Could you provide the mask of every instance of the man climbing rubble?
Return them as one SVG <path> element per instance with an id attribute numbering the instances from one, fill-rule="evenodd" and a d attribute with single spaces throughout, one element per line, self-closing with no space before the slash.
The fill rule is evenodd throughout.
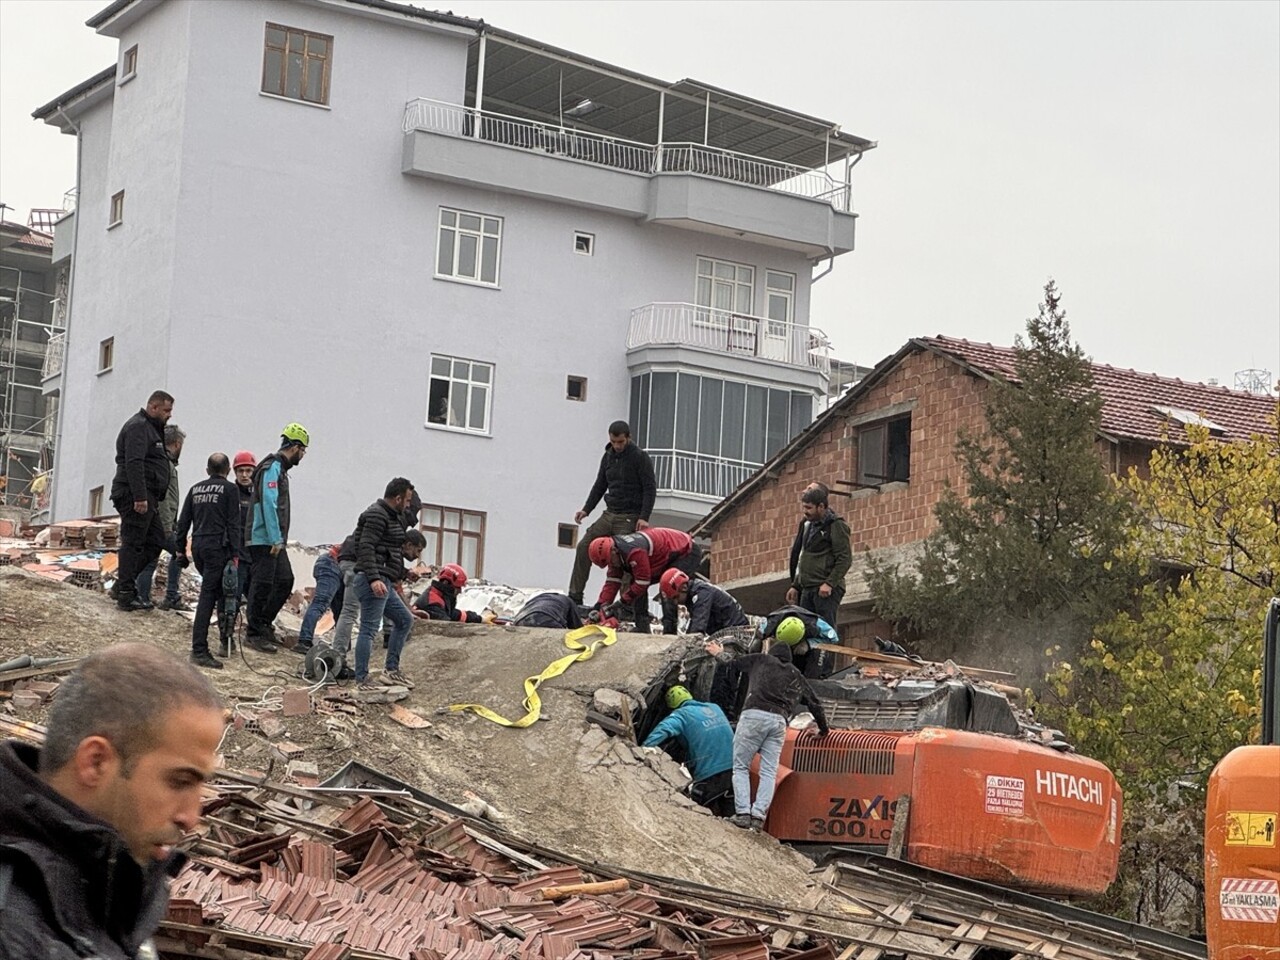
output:
<path id="1" fill-rule="evenodd" d="M 592 564 L 606 569 L 606 581 L 600 593 L 596 607 L 604 617 L 616 617 L 621 608 L 632 607 L 636 632 L 649 633 L 651 621 L 648 600 L 650 584 L 669 568 L 679 568 L 690 574 L 700 563 L 700 553 L 687 533 L 669 528 L 648 527 L 644 531 L 621 536 L 601 537 L 591 541 L 589 555 Z M 669 617 L 664 610 L 664 634 L 676 633 L 674 605 Z M 618 598 L 625 575 L 632 581 Z"/>
<path id="2" fill-rule="evenodd" d="M 225 567 L 234 562 L 241 540 L 239 498 L 236 485 L 228 480 L 231 465 L 227 456 L 219 451 L 208 458 L 206 479 L 194 485 L 188 492 L 177 520 L 176 541 L 185 547 L 178 555 L 177 563 L 184 567 L 189 562 L 185 550 L 188 533 L 191 532 L 191 552 L 202 581 L 192 632 L 191 661 L 201 667 L 221 669 L 224 665 L 209 652 L 208 635 L 211 618 L 224 602 Z M 230 624 L 220 619 L 220 657 L 228 657 L 230 653 Z"/>
<path id="3" fill-rule="evenodd" d="M 672 603 L 683 605 L 689 612 L 688 634 L 711 634 L 730 627 L 746 626 L 749 622 L 739 603 L 730 594 L 714 584 L 700 578 L 692 578 L 683 570 L 673 567 L 662 574 L 659 585 L 661 594 Z"/>
<path id="4" fill-rule="evenodd" d="M 397 590 L 405 576 L 404 559 L 410 555 L 408 542 L 412 534 L 425 543 L 420 532 L 405 530 L 403 512 L 413 486 L 405 477 L 395 477 L 387 484 L 383 497 L 371 504 L 360 516 L 353 536 L 356 556 L 350 601 L 359 603 L 360 625 L 355 647 L 355 678 L 360 690 L 371 690 L 384 686 L 414 687 L 412 681 L 398 669 L 400 656 L 414 619 Z M 373 637 L 382 624 L 384 614 L 391 620 L 393 627 L 387 650 L 384 671 L 375 679 L 370 679 L 369 670 Z"/>
<path id="5" fill-rule="evenodd" d="M 282 429 L 280 450 L 264 458 L 255 468 L 252 478 L 252 497 L 245 532 L 253 566 L 245 642 L 254 649 L 266 653 L 276 653 L 278 649 L 273 623 L 292 591 L 294 579 L 286 547 L 290 524 L 291 508 L 288 472 L 303 459 L 310 444 L 309 432 L 295 421 Z"/>
<path id="6" fill-rule="evenodd" d="M 686 686 L 676 685 L 668 689 L 664 701 L 671 712 L 654 727 L 641 745 L 646 748 L 659 747 L 669 740 L 677 740 L 685 752 L 685 764 L 693 781 L 686 790 L 689 797 L 719 816 L 728 816 L 732 811 L 732 783 L 734 734 L 722 709 L 715 704 L 695 701 Z"/>
<path id="7" fill-rule="evenodd" d="M 494 623 L 494 615 L 487 611 L 483 614 L 472 611 L 460 610 L 457 605 L 458 596 L 467 583 L 467 574 L 459 564 L 449 563 L 443 566 L 424 592 L 419 597 L 414 606 L 413 615 L 421 619 L 440 620 L 468 623 Z"/>

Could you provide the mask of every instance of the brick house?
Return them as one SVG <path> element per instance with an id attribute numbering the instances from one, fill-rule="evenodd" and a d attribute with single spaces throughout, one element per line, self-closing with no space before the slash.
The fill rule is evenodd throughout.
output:
<path id="1" fill-rule="evenodd" d="M 962 485 L 954 450 L 959 430 L 982 432 L 988 389 L 996 376 L 1014 378 L 1014 350 L 947 337 L 915 338 L 881 363 L 694 527 L 692 533 L 711 542 L 713 576 L 753 613 L 762 614 L 782 604 L 787 582 L 788 552 L 800 518 L 799 497 L 811 480 L 824 481 L 833 492 L 832 508 L 850 523 L 854 561 L 848 576 L 838 624 L 843 638 L 854 645 L 890 628 L 872 614 L 873 599 L 865 578 L 869 557 L 911 562 L 936 525 L 933 510 L 947 483 Z M 1178 432 L 1185 423 L 1204 422 L 1215 436 L 1232 441 L 1273 429 L 1268 419 L 1276 410 L 1275 398 L 1093 364 L 1094 385 L 1104 399 L 1098 446 L 1114 474 L 1144 468 L 1164 431 Z"/>

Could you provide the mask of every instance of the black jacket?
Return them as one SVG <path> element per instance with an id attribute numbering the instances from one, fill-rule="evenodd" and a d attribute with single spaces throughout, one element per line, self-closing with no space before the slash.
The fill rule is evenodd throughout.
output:
<path id="1" fill-rule="evenodd" d="M 138 501 L 151 499 L 158 503 L 164 500 L 170 483 L 170 460 L 164 445 L 164 423 L 147 415 L 145 409 L 141 409 L 121 427 L 116 442 L 116 469 L 111 490 L 111 499 L 117 508 Z"/>
<path id="2" fill-rule="evenodd" d="M 186 551 L 188 530 L 193 538 L 207 538 L 209 543 L 221 546 L 233 553 L 239 550 L 242 543 L 240 500 L 238 485 L 221 476 L 212 476 L 192 486 L 188 492 L 178 518 L 175 536 L 180 553 Z"/>
<path id="3" fill-rule="evenodd" d="M 845 521 L 829 509 L 816 521 L 801 520 L 790 553 L 789 564 L 791 584 L 798 590 L 817 588 L 824 582 L 835 588 L 843 588 L 851 562 L 850 529 Z"/>
<path id="4" fill-rule="evenodd" d="M 745 626 L 749 622 L 740 605 L 729 593 L 705 580 L 691 579 L 688 586 L 688 595 L 685 606 L 689 611 L 688 633 L 711 634 L 728 627 Z"/>
<path id="5" fill-rule="evenodd" d="M 403 548 L 405 537 L 404 512 L 392 510 L 384 500 L 379 499 L 369 506 L 360 516 L 354 536 L 356 550 L 355 569 L 364 574 L 372 581 L 380 576 L 394 582 L 402 580 L 405 573 Z"/>
<path id="6" fill-rule="evenodd" d="M 821 732 L 827 732 L 828 726 L 823 707 L 806 679 L 791 662 L 791 651 L 784 643 L 775 643 L 767 654 L 751 654 L 740 656 L 718 668 L 712 685 L 718 690 L 735 691 L 739 680 L 745 676 L 748 686 L 742 710 L 758 710 L 775 713 L 789 719 L 801 702 L 809 708 Z M 731 701 L 728 705 L 717 700 L 728 715 L 734 705 Z"/>
<path id="7" fill-rule="evenodd" d="M 615 453 L 611 445 L 606 444 L 597 477 L 583 508 L 589 514 L 603 497 L 609 512 L 638 516 L 645 521 L 649 520 L 656 498 L 656 481 L 649 455 L 633 442 L 629 442 L 621 454 Z"/>
<path id="8" fill-rule="evenodd" d="M 36 775 L 38 749 L 9 740 L 0 744 L 0 956 L 7 960 L 73 960 L 91 957 L 100 960 L 132 960 L 163 919 L 168 903 L 168 877 L 175 874 L 185 858 L 176 852 L 166 864 L 154 864 L 145 869 L 133 859 L 119 833 L 58 794 Z"/>
<path id="9" fill-rule="evenodd" d="M 511 622 L 517 625 L 536 627 L 554 628 L 570 630 L 581 628 L 582 622 L 577 604 L 564 594 L 552 592 L 543 592 L 531 597 L 520 609 Z"/>
<path id="10" fill-rule="evenodd" d="M 249 521 L 253 499 L 253 485 L 244 486 L 236 482 L 239 499 L 239 542 L 238 554 L 242 563 L 251 563 L 251 556 L 249 552 L 246 534 L 249 528 Z"/>

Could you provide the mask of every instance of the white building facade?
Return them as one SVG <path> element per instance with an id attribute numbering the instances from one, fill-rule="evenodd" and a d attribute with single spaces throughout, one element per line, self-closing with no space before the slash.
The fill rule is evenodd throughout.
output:
<path id="1" fill-rule="evenodd" d="M 828 343 L 809 322 L 810 278 L 854 245 L 850 170 L 872 144 L 823 121 L 687 81 L 666 84 L 473 21 L 376 0 L 118 0 L 88 23 L 120 41 L 117 64 L 35 112 L 79 140 L 79 210 L 58 225 L 58 245 L 73 241 L 69 321 L 63 366 L 43 384 L 63 410 L 52 497 L 55 519 L 107 512 L 117 429 L 157 387 L 176 395 L 174 419 L 188 434 L 181 474 L 184 488 L 201 477 L 208 452 L 272 451 L 284 424 L 299 421 L 312 433 L 309 454 L 293 476 L 293 537 L 309 542 L 339 541 L 392 476 L 407 475 L 423 497 L 429 558 L 510 583 L 556 586 L 568 581 L 575 532 L 571 519 L 592 485 L 610 421 L 625 417 L 654 459 L 660 485 L 654 522 L 687 527 L 809 422 L 828 385 Z"/>

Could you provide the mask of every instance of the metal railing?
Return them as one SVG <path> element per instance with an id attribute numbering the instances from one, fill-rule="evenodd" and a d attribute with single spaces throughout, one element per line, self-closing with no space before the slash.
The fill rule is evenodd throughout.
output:
<path id="1" fill-rule="evenodd" d="M 828 203 L 839 211 L 850 211 L 849 186 L 832 178 L 827 172 L 772 161 L 706 145 L 689 143 L 641 143 L 419 97 L 407 103 L 402 124 L 405 134 L 418 130 L 471 139 L 542 153 L 647 176 L 663 172 L 686 173 L 783 192 Z"/>
<path id="2" fill-rule="evenodd" d="M 53 334 L 49 339 L 45 347 L 45 354 L 42 372 L 42 378 L 47 379 L 62 373 L 64 360 L 66 339 L 66 333 L 64 331 Z"/>
<path id="3" fill-rule="evenodd" d="M 656 344 L 685 345 L 727 354 L 752 357 L 814 368 L 829 376 L 830 365 L 830 342 L 823 331 L 814 327 L 745 315 L 687 303 L 659 302 L 632 309 L 627 340 L 627 349 Z"/>
<path id="4" fill-rule="evenodd" d="M 761 464 L 719 458 L 707 455 L 669 449 L 665 450 L 645 447 L 653 465 L 657 489 L 662 492 L 678 493 L 717 501 L 727 496 L 759 470 Z"/>

